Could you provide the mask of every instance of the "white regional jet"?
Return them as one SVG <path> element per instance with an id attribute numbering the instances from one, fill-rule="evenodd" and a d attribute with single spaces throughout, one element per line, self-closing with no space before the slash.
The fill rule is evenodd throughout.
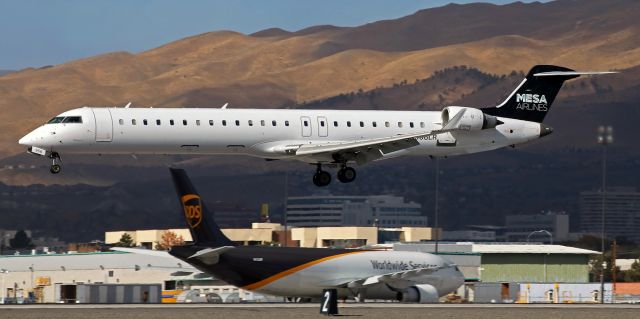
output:
<path id="1" fill-rule="evenodd" d="M 537 65 L 530 70 L 526 77 L 502 104 L 492 107 L 479 109 L 459 106 L 447 106 L 441 111 L 387 111 L 256 109 L 227 109 L 226 105 L 219 109 L 179 108 L 126 108 L 105 108 L 85 107 L 66 111 L 24 136 L 18 143 L 27 146 L 30 153 L 49 157 L 52 161 L 50 172 L 60 173 L 60 153 L 105 154 L 242 154 L 273 160 L 280 159 L 294 159 L 318 166 L 312 180 L 316 186 L 327 186 L 331 181 L 331 175 L 322 168 L 322 164 L 339 167 L 337 175 L 339 182 L 348 183 L 355 179 L 356 173 L 351 164 L 363 165 L 372 161 L 406 155 L 417 156 L 448 156 L 480 152 L 528 142 L 552 133 L 552 128 L 542 123 L 564 81 L 586 74 L 599 74 L 612 72 L 578 72 L 562 67 L 547 65 Z"/>

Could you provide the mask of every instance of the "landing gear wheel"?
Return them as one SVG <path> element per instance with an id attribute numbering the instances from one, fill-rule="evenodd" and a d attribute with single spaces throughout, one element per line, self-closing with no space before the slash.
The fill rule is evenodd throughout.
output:
<path id="1" fill-rule="evenodd" d="M 49 156 L 52 160 L 52 164 L 50 167 L 50 171 L 52 174 L 56 174 L 60 173 L 61 169 L 61 165 L 58 164 L 58 161 L 62 162 L 60 156 L 57 152 L 52 152 Z"/>
<path id="2" fill-rule="evenodd" d="M 53 174 L 58 174 L 61 170 L 61 166 L 58 164 L 54 164 L 50 166 L 50 172 Z"/>
<path id="3" fill-rule="evenodd" d="M 349 183 L 354 181 L 356 177 L 356 170 L 350 167 L 343 167 L 338 171 L 337 176 L 339 181 L 343 183 Z"/>
<path id="4" fill-rule="evenodd" d="M 329 185 L 331 181 L 331 173 L 330 175 L 327 171 L 319 170 L 314 174 L 313 178 L 313 182 L 316 186 L 321 187 L 323 187 Z"/>

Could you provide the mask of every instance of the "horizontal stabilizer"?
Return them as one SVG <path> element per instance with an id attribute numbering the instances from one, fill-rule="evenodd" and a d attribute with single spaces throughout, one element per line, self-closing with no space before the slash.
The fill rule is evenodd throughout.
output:
<path id="1" fill-rule="evenodd" d="M 231 246 L 222 246 L 224 247 L 211 248 L 207 248 L 199 251 L 188 258 L 191 259 L 197 259 L 201 261 L 205 264 L 210 265 L 216 264 L 219 260 L 219 256 L 223 253 L 235 247 Z"/>
<path id="2" fill-rule="evenodd" d="M 591 75 L 612 74 L 618 73 L 620 72 L 610 71 L 552 71 L 548 72 L 541 72 L 533 74 L 533 76 L 537 77 L 544 76 L 572 76 Z"/>

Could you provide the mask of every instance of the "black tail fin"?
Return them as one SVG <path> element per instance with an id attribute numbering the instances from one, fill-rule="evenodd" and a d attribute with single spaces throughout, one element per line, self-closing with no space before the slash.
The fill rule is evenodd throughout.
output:
<path id="1" fill-rule="evenodd" d="M 221 229 L 217 225 L 208 211 L 184 170 L 180 169 L 170 168 L 171 173 L 178 196 L 179 201 L 183 209 L 183 214 L 191 233 L 194 243 L 199 244 L 205 244 L 209 246 L 234 246 L 234 243 L 222 233 Z"/>
<path id="2" fill-rule="evenodd" d="M 504 102 L 495 107 L 487 108 L 482 109 L 484 113 L 490 115 L 536 122 L 541 123 L 551 106 L 564 81 L 580 76 L 573 70 L 562 67 L 550 65 L 535 65 L 529 72 L 526 77 Z"/>

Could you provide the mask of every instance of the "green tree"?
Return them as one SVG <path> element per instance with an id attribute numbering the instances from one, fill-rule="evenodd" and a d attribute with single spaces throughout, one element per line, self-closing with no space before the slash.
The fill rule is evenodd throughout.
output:
<path id="1" fill-rule="evenodd" d="M 624 277 L 626 282 L 640 282 L 640 259 L 637 259 L 632 265 L 630 269 L 624 272 Z"/>
<path id="2" fill-rule="evenodd" d="M 134 245 L 133 239 L 132 238 L 128 233 L 124 233 L 121 237 L 119 241 L 114 245 L 117 247 L 133 247 Z"/>
<path id="3" fill-rule="evenodd" d="M 30 249 L 35 247 L 36 246 L 32 244 L 31 238 L 29 238 L 24 230 L 19 230 L 15 235 L 13 239 L 10 239 L 10 244 L 11 248 L 15 250 L 22 249 Z"/>

